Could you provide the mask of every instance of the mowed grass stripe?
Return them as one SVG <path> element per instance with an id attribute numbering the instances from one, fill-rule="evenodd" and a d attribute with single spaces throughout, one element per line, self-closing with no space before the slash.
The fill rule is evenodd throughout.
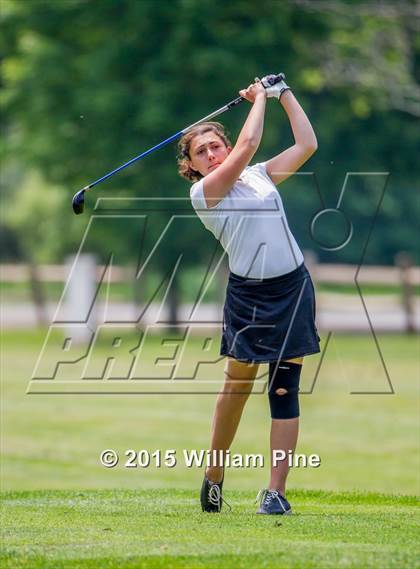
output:
<path id="1" fill-rule="evenodd" d="M 296 515 L 285 517 L 269 517 L 255 515 L 254 493 L 227 491 L 233 511 L 224 510 L 220 515 L 207 515 L 200 512 L 197 492 L 173 489 L 161 491 L 72 491 L 9 492 L 3 494 L 3 567 L 61 568 L 182 567 L 224 567 L 347 568 L 374 567 L 411 568 L 419 566 L 418 529 L 418 502 L 415 497 L 352 493 L 333 493 L 313 491 L 294 491 L 289 494 Z"/>

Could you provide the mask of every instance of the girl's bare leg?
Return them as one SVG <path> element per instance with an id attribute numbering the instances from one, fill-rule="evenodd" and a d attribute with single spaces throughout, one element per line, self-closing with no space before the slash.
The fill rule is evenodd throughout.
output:
<path id="1" fill-rule="evenodd" d="M 220 450 L 225 451 L 229 449 L 236 433 L 245 404 L 252 390 L 254 380 L 258 370 L 259 364 L 247 364 L 228 357 L 225 367 L 225 383 L 217 398 L 212 426 L 211 445 L 211 450 Z M 206 469 L 206 477 L 213 482 L 220 482 L 223 477 L 223 466 L 211 466 Z"/>

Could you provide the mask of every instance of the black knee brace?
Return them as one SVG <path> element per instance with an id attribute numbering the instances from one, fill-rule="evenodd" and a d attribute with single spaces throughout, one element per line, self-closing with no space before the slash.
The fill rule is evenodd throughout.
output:
<path id="1" fill-rule="evenodd" d="M 278 365 L 277 361 L 269 364 L 269 375 L 268 394 L 271 413 L 271 417 L 275 419 L 287 419 L 299 417 L 299 402 L 298 397 L 300 376 L 302 365 L 290 362 L 281 361 Z"/>

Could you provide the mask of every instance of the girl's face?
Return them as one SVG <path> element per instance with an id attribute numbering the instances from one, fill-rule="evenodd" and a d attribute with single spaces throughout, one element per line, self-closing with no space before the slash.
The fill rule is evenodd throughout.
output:
<path id="1" fill-rule="evenodd" d="M 224 142 L 216 133 L 210 131 L 195 137 L 194 138 L 191 143 L 189 152 L 190 158 L 190 166 L 193 170 L 197 171 L 204 177 L 216 169 L 224 161 L 231 151 L 231 147 L 226 146 Z"/>

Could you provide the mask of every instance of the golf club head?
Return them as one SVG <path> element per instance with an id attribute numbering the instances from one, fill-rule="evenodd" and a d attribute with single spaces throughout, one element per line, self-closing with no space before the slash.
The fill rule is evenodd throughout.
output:
<path id="1" fill-rule="evenodd" d="M 76 215 L 83 213 L 84 207 L 84 196 L 86 189 L 81 189 L 83 190 L 80 190 L 73 196 L 72 203 L 73 210 Z"/>

